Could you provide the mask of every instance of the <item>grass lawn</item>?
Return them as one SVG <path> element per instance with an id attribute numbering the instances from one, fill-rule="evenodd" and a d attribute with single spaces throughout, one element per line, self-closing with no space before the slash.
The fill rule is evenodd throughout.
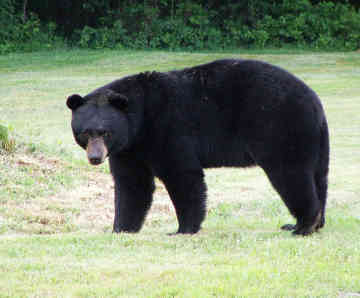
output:
<path id="1" fill-rule="evenodd" d="M 9 127 L 10 136 L 16 143 L 16 151 L 10 154 L 0 150 L 0 297 L 355 297 L 360 296 L 360 102 L 360 53 L 241 53 L 202 53 L 130 52 L 72 50 L 0 56 L 0 124 Z M 182 235 L 171 237 L 166 234 L 177 229 L 175 213 L 164 187 L 158 181 L 154 202 L 143 228 L 139 234 L 112 234 L 113 206 L 113 186 L 107 165 L 95 168 L 88 165 L 83 151 L 74 143 L 70 126 L 71 113 L 65 106 L 65 97 L 76 92 L 82 94 L 122 76 L 148 70 L 164 71 L 198 64 L 225 57 L 239 57 L 263 60 L 284 67 L 301 78 L 318 93 L 325 107 L 330 128 L 331 154 L 326 228 L 309 237 L 294 237 L 289 232 L 281 231 L 280 226 L 294 221 L 260 169 L 219 169 L 206 171 L 208 187 L 208 214 L 201 231 L 194 236 Z"/>

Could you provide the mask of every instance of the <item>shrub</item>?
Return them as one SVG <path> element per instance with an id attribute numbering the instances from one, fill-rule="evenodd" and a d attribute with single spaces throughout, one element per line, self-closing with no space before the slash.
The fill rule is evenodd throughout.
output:
<path id="1" fill-rule="evenodd" d="M 251 26 L 244 26 L 243 22 L 237 22 L 231 21 L 226 23 L 226 29 L 228 32 L 238 44 L 253 45 L 257 47 L 273 46 L 277 47 L 288 44 L 326 49 L 335 48 L 354 50 L 360 46 L 360 14 L 351 6 L 347 4 L 328 2 L 321 2 L 316 5 L 312 5 L 309 0 L 300 0 L 298 1 L 284 0 L 267 8 L 268 12 L 262 11 L 262 6 L 257 7 L 253 13 L 257 17 Z"/>
<path id="2" fill-rule="evenodd" d="M 41 24 L 39 17 L 31 13 L 28 16 L 26 21 L 24 21 L 21 15 L 15 13 L 14 5 L 12 0 L 1 0 L 5 2 L 0 4 L 0 54 L 2 54 L 17 51 L 30 51 L 53 48 L 59 44 L 64 44 L 63 40 L 56 32 L 56 24 L 53 22 L 49 22 L 45 24 Z"/>
<path id="3" fill-rule="evenodd" d="M 16 144 L 14 139 L 10 139 L 9 137 L 8 128 L 2 125 L 0 125 L 0 150 L 6 153 L 12 153 L 14 152 L 16 148 Z"/>

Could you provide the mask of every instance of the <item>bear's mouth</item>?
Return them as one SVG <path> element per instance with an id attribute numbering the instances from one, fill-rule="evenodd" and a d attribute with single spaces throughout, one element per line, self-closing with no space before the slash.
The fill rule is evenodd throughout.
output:
<path id="1" fill-rule="evenodd" d="M 90 138 L 88 141 L 87 148 L 86 148 L 88 160 L 89 160 L 90 164 L 95 165 L 99 165 L 104 162 L 104 161 L 108 154 L 108 150 L 105 144 L 103 137 L 93 137 L 95 138 Z"/>

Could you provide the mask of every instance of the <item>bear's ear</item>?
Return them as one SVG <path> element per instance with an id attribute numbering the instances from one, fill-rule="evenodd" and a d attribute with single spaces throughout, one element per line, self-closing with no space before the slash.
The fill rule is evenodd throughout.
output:
<path id="1" fill-rule="evenodd" d="M 161 74 L 155 71 L 147 71 L 138 74 L 137 79 L 142 83 L 147 83 L 156 79 L 156 78 Z"/>
<path id="2" fill-rule="evenodd" d="M 66 103 L 69 109 L 74 110 L 76 110 L 79 106 L 83 105 L 85 101 L 84 98 L 77 94 L 74 94 L 67 98 L 67 102 Z"/>
<path id="3" fill-rule="evenodd" d="M 110 104 L 119 109 L 120 110 L 124 111 L 127 109 L 129 100 L 128 99 L 125 95 L 117 93 L 112 93 L 110 97 L 108 99 Z"/>

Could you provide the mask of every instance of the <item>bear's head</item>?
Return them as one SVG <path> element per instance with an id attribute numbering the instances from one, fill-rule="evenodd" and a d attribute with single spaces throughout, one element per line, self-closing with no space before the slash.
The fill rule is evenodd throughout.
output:
<path id="1" fill-rule="evenodd" d="M 94 165 L 102 163 L 107 156 L 133 150 L 134 144 L 140 143 L 142 138 L 149 127 L 144 125 L 145 119 L 157 118 L 163 108 L 162 99 L 167 97 L 166 91 L 170 81 L 166 74 L 154 72 L 146 72 L 116 80 L 104 86 L 99 88 L 83 97 L 77 94 L 71 95 L 67 100 L 67 105 L 72 111 L 72 128 L 75 140 L 79 145 L 87 151 L 89 162 Z"/>
<path id="2" fill-rule="evenodd" d="M 75 140 L 81 147 L 87 151 L 87 155 L 89 162 L 93 165 L 98 165 L 102 163 L 108 155 L 114 152 L 119 152 L 126 149 L 129 145 L 130 130 L 128 113 L 129 105 L 129 100 L 127 96 L 110 89 L 105 88 L 101 88 L 83 97 L 77 94 L 71 95 L 67 100 L 66 104 L 72 111 L 72 120 L 71 124 Z"/>

